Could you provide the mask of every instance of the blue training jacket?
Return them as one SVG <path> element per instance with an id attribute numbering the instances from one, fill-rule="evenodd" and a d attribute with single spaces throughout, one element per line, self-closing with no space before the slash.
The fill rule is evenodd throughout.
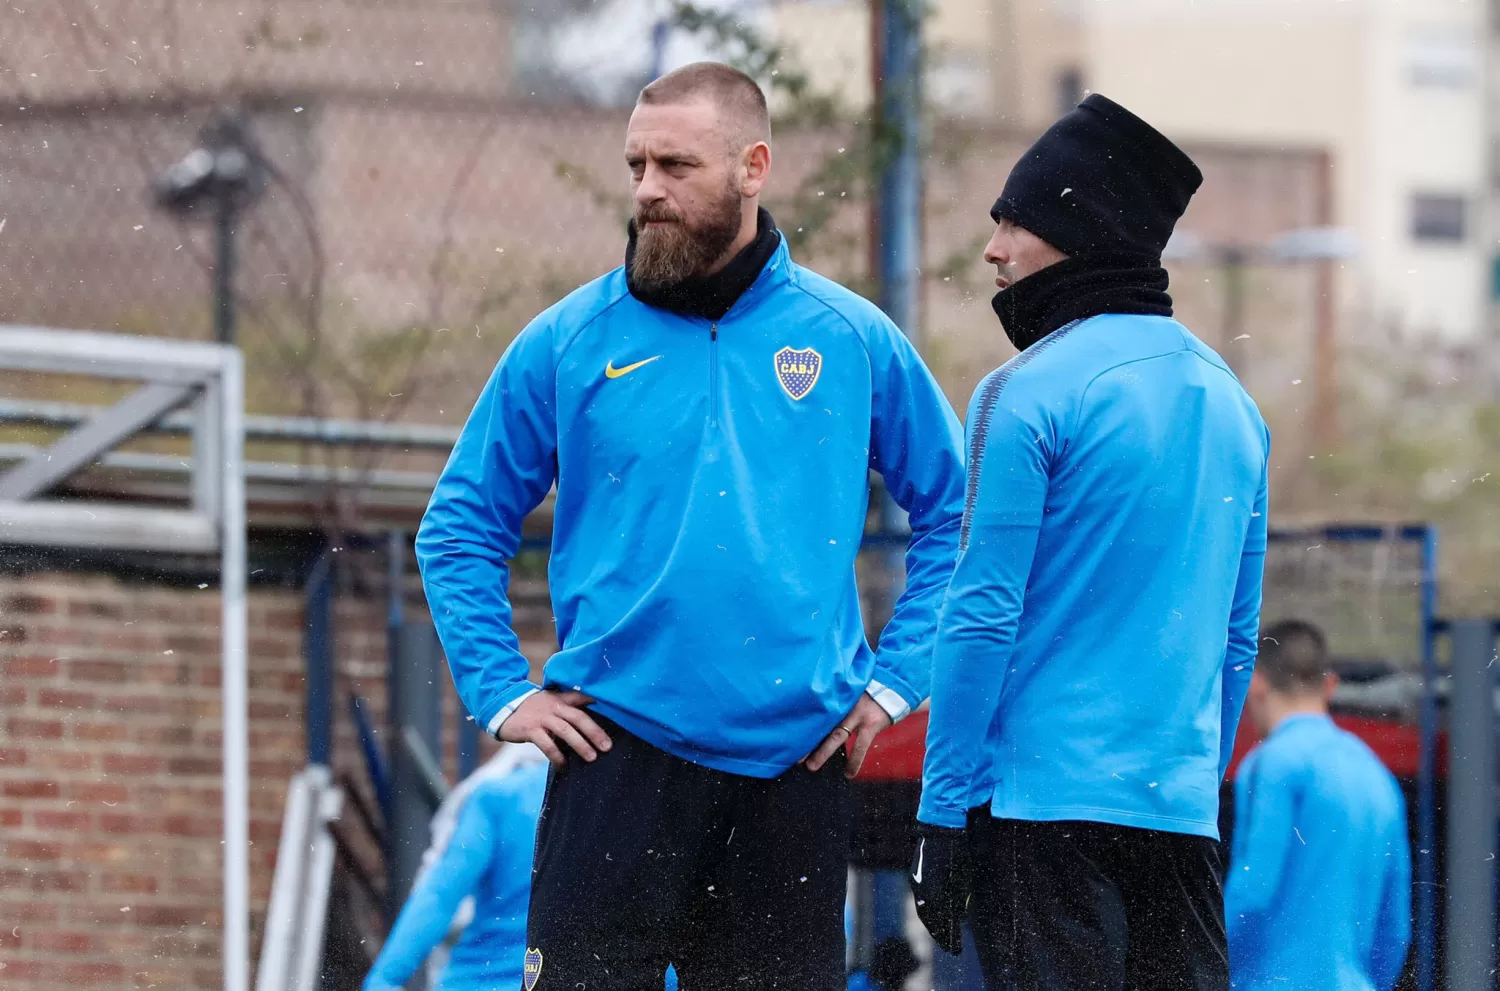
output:
<path id="1" fill-rule="evenodd" d="M 548 765 L 542 761 L 478 784 L 461 809 L 454 833 L 437 863 L 412 891 L 365 982 L 366 991 L 403 987 L 447 934 L 448 926 L 464 897 L 475 897 L 474 917 L 451 952 L 435 991 L 489 991 L 493 988 L 521 988 L 535 835 L 547 781 Z"/>
<path id="2" fill-rule="evenodd" d="M 1237 772 L 1233 854 L 1224 894 L 1232 986 L 1239 991 L 1306 988 L 1321 991 L 1390 991 L 1404 966 L 1411 935 L 1410 853 L 1405 803 L 1394 777 L 1364 743 L 1319 714 L 1288 717 L 1247 758 Z"/>
<path id="3" fill-rule="evenodd" d="M 460 696 L 473 716 L 492 732 L 533 688 L 511 624 L 507 563 L 520 545 L 522 520 L 557 482 L 549 576 L 560 650 L 545 664 L 545 684 L 592 695 L 598 711 L 661 750 L 719 770 L 757 777 L 775 777 L 806 756 L 867 690 L 898 716 L 927 697 L 937 610 L 952 570 L 963 497 L 962 449 L 958 419 L 913 347 L 875 305 L 792 262 L 783 242 L 750 288 L 717 324 L 648 307 L 629 294 L 621 268 L 581 288 L 534 320 L 508 349 L 476 404 L 432 496 L 416 542 L 427 594 Z M 865 526 L 871 468 L 911 517 L 906 589 L 874 655 L 864 637 L 854 566 Z"/>
<path id="4" fill-rule="evenodd" d="M 1266 533 L 1268 432 L 1253 402 L 1218 356 L 1173 319 L 1106 314 L 1069 325 L 1044 338 L 986 378 L 976 392 L 968 414 L 969 477 L 959 556 L 941 617 L 919 819 L 935 825 L 962 827 L 967 810 L 991 802 L 994 816 L 1032 820 L 1082 820 L 1217 837 L 1218 786 L 1226 768 L 1256 651 Z"/>

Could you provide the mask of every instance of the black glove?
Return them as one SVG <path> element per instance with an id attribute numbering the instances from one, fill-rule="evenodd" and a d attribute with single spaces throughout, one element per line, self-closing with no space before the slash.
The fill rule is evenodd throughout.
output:
<path id="1" fill-rule="evenodd" d="M 953 955 L 960 955 L 963 947 L 962 928 L 966 917 L 970 891 L 970 861 L 966 830 L 918 823 L 919 844 L 915 855 L 909 880 L 918 915 L 939 947 Z"/>

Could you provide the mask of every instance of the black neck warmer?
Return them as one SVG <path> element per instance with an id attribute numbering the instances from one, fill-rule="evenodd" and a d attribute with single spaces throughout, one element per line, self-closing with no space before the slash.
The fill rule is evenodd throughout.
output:
<path id="1" fill-rule="evenodd" d="M 780 243 L 780 235 L 769 212 L 763 208 L 758 211 L 758 229 L 756 238 L 722 269 L 713 275 L 690 278 L 674 286 L 657 289 L 644 289 L 635 283 L 632 273 L 636 242 L 636 231 L 633 220 L 629 225 L 625 264 L 627 285 L 632 295 L 645 304 L 681 315 L 716 321 L 722 318 L 740 297 L 754 283 Z"/>
<path id="2" fill-rule="evenodd" d="M 1130 255 L 1097 255 L 1065 259 L 1021 280 L 996 294 L 991 303 L 1013 345 L 1022 351 L 1061 327 L 1078 320 L 1107 313 L 1168 316 L 1173 314 L 1167 273 L 1156 260 Z"/>

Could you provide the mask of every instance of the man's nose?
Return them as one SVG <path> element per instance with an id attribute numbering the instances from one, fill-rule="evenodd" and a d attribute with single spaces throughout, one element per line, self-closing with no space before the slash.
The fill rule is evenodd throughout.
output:
<path id="1" fill-rule="evenodd" d="M 665 192 L 660 171 L 648 162 L 642 174 L 642 178 L 636 187 L 634 197 L 637 206 L 644 206 L 659 202 L 665 198 Z"/>
<path id="2" fill-rule="evenodd" d="M 984 249 L 984 258 L 987 263 L 995 265 L 1006 265 L 1010 262 L 1009 254 L 998 230 L 996 231 Z"/>

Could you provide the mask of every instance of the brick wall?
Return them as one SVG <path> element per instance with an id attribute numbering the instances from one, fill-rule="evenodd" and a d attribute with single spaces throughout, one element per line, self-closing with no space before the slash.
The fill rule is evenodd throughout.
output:
<path id="1" fill-rule="evenodd" d="M 108 578 L 45 575 L 0 581 L 0 921 L 0 986 L 10 991 L 66 987 L 208 989 L 220 987 L 221 885 L 220 676 L 217 591 L 118 583 Z M 300 597 L 294 591 L 258 590 L 250 601 L 250 686 L 252 893 L 257 933 L 269 891 L 286 782 L 305 761 Z M 352 602 L 339 611 L 356 672 L 384 651 L 377 610 Z"/>
<path id="2" fill-rule="evenodd" d="M 0 990 L 19 991 L 66 988 L 173 989 L 204 991 L 221 987 L 221 818 L 219 601 L 216 588 L 71 573 L 33 573 L 0 579 Z M 302 656 L 303 594 L 297 589 L 253 587 L 249 604 L 252 956 L 258 955 L 287 782 L 305 764 L 305 687 Z M 343 702 L 352 691 L 368 700 L 377 734 L 384 731 L 386 640 L 384 602 L 346 595 L 335 602 L 336 721 L 334 767 L 364 781 L 361 753 Z M 516 580 L 517 626 L 536 670 L 554 648 L 544 581 Z M 456 774 L 455 732 L 459 709 L 450 687 L 445 699 L 444 762 L 451 779 Z"/>

